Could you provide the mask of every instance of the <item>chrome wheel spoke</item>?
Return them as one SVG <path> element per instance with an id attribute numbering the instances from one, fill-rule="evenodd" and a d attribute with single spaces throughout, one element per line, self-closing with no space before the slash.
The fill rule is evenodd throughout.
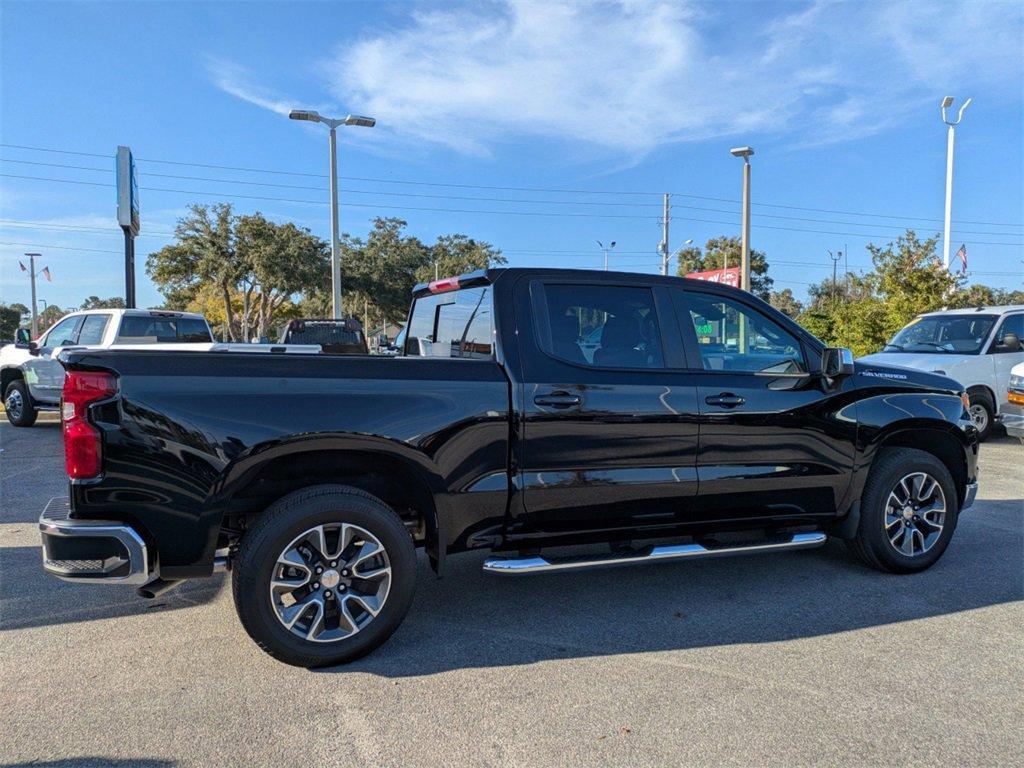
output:
<path id="1" fill-rule="evenodd" d="M 343 640 L 364 628 L 382 611 L 390 590 L 391 568 L 387 552 L 379 540 L 367 530 L 355 525 L 340 522 L 320 525 L 310 528 L 294 538 L 277 558 L 269 587 L 270 599 L 277 618 L 288 631 L 304 640 L 321 643 Z"/>
<path id="2" fill-rule="evenodd" d="M 929 551 L 941 537 L 945 518 L 946 502 L 942 486 L 936 478 L 925 472 L 914 472 L 903 477 L 895 485 L 887 498 L 883 521 L 884 530 L 893 548 L 905 557 L 916 557 Z"/>

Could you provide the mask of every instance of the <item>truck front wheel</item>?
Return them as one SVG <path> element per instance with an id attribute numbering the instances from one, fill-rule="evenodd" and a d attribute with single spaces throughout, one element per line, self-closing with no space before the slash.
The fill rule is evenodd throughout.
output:
<path id="1" fill-rule="evenodd" d="M 882 449 L 874 461 L 862 495 L 859 524 L 856 536 L 847 543 L 861 560 L 874 568 L 895 573 L 915 573 L 930 567 L 941 557 L 951 539 L 958 519 L 959 503 L 955 485 L 948 469 L 937 457 L 924 451 L 907 448 Z"/>
<path id="2" fill-rule="evenodd" d="M 295 492 L 272 504 L 246 532 L 233 565 L 233 594 L 237 612 L 246 631 L 263 650 L 284 663 L 305 667 L 319 667 L 346 663 L 367 654 L 386 641 L 401 623 L 411 603 L 416 582 L 416 561 L 413 541 L 398 515 L 376 497 L 349 486 L 321 485 Z"/>
<path id="3" fill-rule="evenodd" d="M 8 385 L 4 394 L 4 407 L 9 422 L 16 427 L 31 427 L 36 421 L 38 412 L 34 405 L 27 386 L 23 379 L 16 379 Z"/>

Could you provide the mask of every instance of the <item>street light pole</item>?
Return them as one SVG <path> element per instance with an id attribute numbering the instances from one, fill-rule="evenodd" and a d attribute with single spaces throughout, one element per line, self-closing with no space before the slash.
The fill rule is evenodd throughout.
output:
<path id="1" fill-rule="evenodd" d="M 42 255 L 38 253 L 25 253 L 24 255 L 28 257 L 30 262 L 29 267 L 31 291 L 31 334 L 33 339 L 37 338 L 38 334 L 38 320 L 36 290 L 36 283 L 35 258 Z"/>
<path id="2" fill-rule="evenodd" d="M 943 259 L 944 267 L 948 271 L 950 263 L 950 246 L 951 212 L 954 146 L 955 140 L 955 128 L 961 121 L 965 110 L 973 100 L 969 97 L 962 105 L 959 110 L 955 121 L 947 120 L 946 111 L 953 103 L 953 97 L 947 95 L 941 103 L 941 110 L 943 122 L 947 125 L 947 152 L 944 227 L 943 252 Z"/>
<path id="3" fill-rule="evenodd" d="M 744 162 L 743 179 L 742 212 L 741 270 L 741 289 L 750 292 L 750 265 L 749 246 L 750 224 L 750 186 L 751 170 L 749 157 L 754 155 L 754 149 L 748 146 L 732 148 L 730 151 L 734 156 L 742 158 Z"/>
<path id="4" fill-rule="evenodd" d="M 596 241 L 603 251 L 604 261 L 604 271 L 608 271 L 609 261 L 609 251 L 613 249 L 616 245 L 616 241 L 610 241 L 610 245 L 606 247 L 601 241 Z"/>
<path id="5" fill-rule="evenodd" d="M 329 130 L 331 220 L 331 253 L 332 317 L 339 320 L 342 316 L 342 304 L 338 194 L 336 127 L 343 126 L 373 127 L 376 123 L 374 118 L 349 115 L 342 119 L 334 119 L 321 116 L 316 111 L 304 110 L 292 110 L 289 114 L 289 119 L 322 123 L 328 126 Z"/>

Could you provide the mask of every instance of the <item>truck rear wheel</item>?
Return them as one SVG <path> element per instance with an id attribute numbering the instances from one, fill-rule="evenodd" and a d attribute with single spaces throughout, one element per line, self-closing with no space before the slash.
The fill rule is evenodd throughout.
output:
<path id="1" fill-rule="evenodd" d="M 848 543 L 853 552 L 865 563 L 877 569 L 895 573 L 913 573 L 927 569 L 939 559 L 950 542 L 958 519 L 959 503 L 955 485 L 946 466 L 932 454 L 909 448 L 882 449 L 874 461 L 862 496 L 858 532 Z"/>
<path id="2" fill-rule="evenodd" d="M 376 497 L 355 488 L 338 485 L 320 485 L 292 493 L 270 506 L 244 535 L 233 568 L 233 595 L 238 615 L 246 631 L 263 650 L 284 663 L 310 668 L 346 663 L 369 653 L 387 640 L 406 615 L 415 590 L 416 560 L 412 539 L 398 515 Z"/>
<path id="3" fill-rule="evenodd" d="M 33 403 L 27 386 L 23 379 L 16 379 L 9 384 L 4 395 L 4 406 L 8 421 L 15 427 L 32 427 L 36 421 L 38 412 Z"/>

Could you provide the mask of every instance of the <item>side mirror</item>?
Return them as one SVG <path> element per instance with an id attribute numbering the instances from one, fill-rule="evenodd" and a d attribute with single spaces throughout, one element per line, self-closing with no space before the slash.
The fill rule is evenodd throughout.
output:
<path id="1" fill-rule="evenodd" d="M 833 379 L 854 374 L 854 359 L 852 351 L 847 348 L 826 348 L 822 354 L 822 375 Z"/>
<path id="2" fill-rule="evenodd" d="M 390 342 L 386 334 L 381 334 L 378 336 L 377 343 L 378 347 L 388 347 Z"/>
<path id="3" fill-rule="evenodd" d="M 1014 333 L 1009 332 L 1005 333 L 1001 341 L 997 343 L 996 348 L 1003 352 L 1017 352 L 1021 351 L 1021 343 L 1019 337 Z"/>
<path id="4" fill-rule="evenodd" d="M 15 345 L 28 345 L 31 340 L 29 329 L 23 328 L 17 328 L 15 332 L 14 341 Z"/>

